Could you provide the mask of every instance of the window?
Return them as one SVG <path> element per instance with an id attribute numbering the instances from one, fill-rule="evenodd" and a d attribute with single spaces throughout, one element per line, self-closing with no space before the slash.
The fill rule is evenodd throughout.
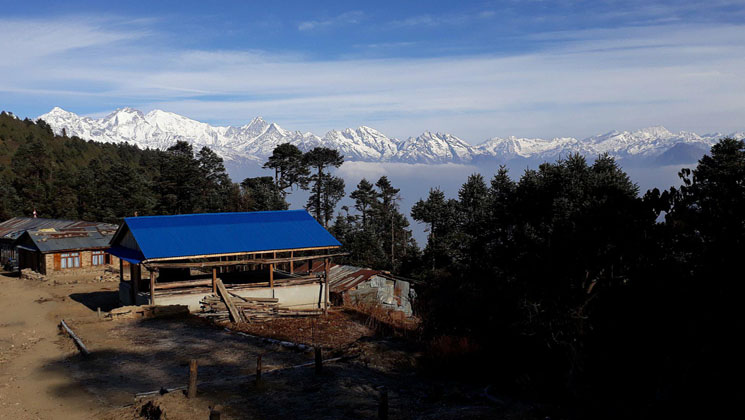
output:
<path id="1" fill-rule="evenodd" d="M 71 268 L 75 268 L 80 267 L 80 257 L 78 251 L 73 253 L 62 253 L 61 258 L 60 265 L 62 269 Z"/>
<path id="2" fill-rule="evenodd" d="M 92 265 L 94 266 L 103 265 L 107 263 L 108 255 L 106 255 L 104 251 L 92 251 Z"/>

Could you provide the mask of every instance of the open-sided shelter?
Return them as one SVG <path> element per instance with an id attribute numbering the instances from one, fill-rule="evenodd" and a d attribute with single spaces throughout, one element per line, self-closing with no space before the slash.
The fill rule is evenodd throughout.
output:
<path id="1" fill-rule="evenodd" d="M 323 260 L 327 267 L 341 244 L 305 210 L 197 214 L 161 216 L 127 217 L 112 239 L 109 252 L 130 263 L 131 269 L 130 280 L 120 279 L 120 299 L 123 304 L 140 304 L 148 301 L 152 304 L 188 304 L 192 310 L 198 309 L 198 303 L 206 294 L 215 292 L 218 276 L 232 293 L 245 296 L 278 298 L 281 303 L 288 306 L 304 307 L 328 305 L 328 287 L 323 283 L 328 276 L 295 272 L 295 262 L 302 261 Z M 142 271 L 148 272 L 149 286 L 142 278 Z"/>

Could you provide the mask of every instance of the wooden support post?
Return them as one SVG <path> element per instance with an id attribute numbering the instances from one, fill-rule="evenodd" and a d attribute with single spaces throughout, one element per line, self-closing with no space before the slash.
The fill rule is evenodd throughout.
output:
<path id="1" fill-rule="evenodd" d="M 262 363 L 262 356 L 260 353 L 257 357 L 256 376 L 256 381 L 257 385 L 259 383 L 261 379 Z"/>
<path id="2" fill-rule="evenodd" d="M 151 305 L 155 305 L 155 275 L 154 271 L 150 271 L 150 303 Z"/>
<path id="3" fill-rule="evenodd" d="M 289 270 L 290 274 L 294 274 L 294 261 L 292 260 L 294 257 L 294 251 L 290 251 L 290 257 L 291 261 L 289 263 Z"/>
<path id="4" fill-rule="evenodd" d="M 213 267 L 212 272 L 212 293 L 215 294 L 217 293 L 217 287 L 216 283 L 217 279 L 217 272 L 216 268 Z"/>
<path id="5" fill-rule="evenodd" d="M 274 286 L 274 265 L 275 264 L 271 263 L 269 265 L 269 285 L 273 290 Z"/>
<path id="6" fill-rule="evenodd" d="M 330 294 L 329 287 L 330 265 L 330 259 L 325 257 L 324 262 L 325 277 L 324 284 L 324 311 L 327 312 L 329 305 L 329 298 Z"/>
<path id="7" fill-rule="evenodd" d="M 139 272 L 139 270 L 137 275 L 134 275 L 132 270 L 130 270 L 130 283 L 132 290 L 132 303 L 133 305 L 137 305 L 137 297 L 139 293 L 140 277 Z"/>
<path id="8" fill-rule="evenodd" d="M 314 349 L 315 353 L 315 370 L 316 374 L 320 374 L 322 371 L 322 352 L 320 347 L 316 346 Z"/>
<path id="9" fill-rule="evenodd" d="M 378 419 L 383 420 L 388 420 L 388 391 L 386 387 L 382 386 L 379 390 L 379 400 L 378 415 Z"/>
<path id="10" fill-rule="evenodd" d="M 102 318 L 102 314 L 101 309 L 100 307 L 97 307 L 97 315 L 99 320 L 103 319 Z"/>
<path id="11" fill-rule="evenodd" d="M 189 366 L 189 379 L 187 395 L 189 399 L 195 398 L 197 394 L 197 375 L 198 369 L 197 360 L 191 359 Z"/>

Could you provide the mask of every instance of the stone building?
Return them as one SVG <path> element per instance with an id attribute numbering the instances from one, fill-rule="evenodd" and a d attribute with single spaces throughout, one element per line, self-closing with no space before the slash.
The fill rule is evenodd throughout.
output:
<path id="1" fill-rule="evenodd" d="M 63 228 L 49 228 L 37 230 L 26 230 L 16 241 L 19 266 L 21 270 L 30 269 L 44 275 L 97 273 L 103 273 L 107 268 L 119 265 L 119 259 L 107 252 L 109 243 L 118 226 L 105 224 L 97 224 L 90 226 Z"/>
<path id="2" fill-rule="evenodd" d="M 110 228 L 117 229 L 114 225 L 95 222 L 29 217 L 16 217 L 0 222 L 0 267 L 10 260 L 18 261 L 18 257 L 16 249 L 17 241 L 24 232 L 29 231 L 60 230 L 79 230 L 90 228 L 100 227 L 105 230 Z"/>

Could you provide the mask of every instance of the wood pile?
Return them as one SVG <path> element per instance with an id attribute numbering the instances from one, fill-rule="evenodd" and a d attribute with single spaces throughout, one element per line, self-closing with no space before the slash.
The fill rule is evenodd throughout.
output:
<path id="1" fill-rule="evenodd" d="M 106 315 L 106 318 L 115 319 L 142 318 L 157 318 L 177 316 L 184 316 L 189 314 L 188 306 L 184 305 L 168 305 L 162 306 L 142 305 L 140 306 L 126 306 L 114 309 Z"/>
<path id="2" fill-rule="evenodd" d="M 264 322 L 272 319 L 311 316 L 317 316 L 323 313 L 321 310 L 293 310 L 279 306 L 278 299 L 274 298 L 244 297 L 233 295 L 232 302 L 237 309 L 242 312 L 247 322 Z M 201 302 L 202 312 L 197 314 L 198 316 L 212 319 L 220 321 L 229 319 L 229 311 L 224 301 L 218 295 L 208 295 Z"/>

